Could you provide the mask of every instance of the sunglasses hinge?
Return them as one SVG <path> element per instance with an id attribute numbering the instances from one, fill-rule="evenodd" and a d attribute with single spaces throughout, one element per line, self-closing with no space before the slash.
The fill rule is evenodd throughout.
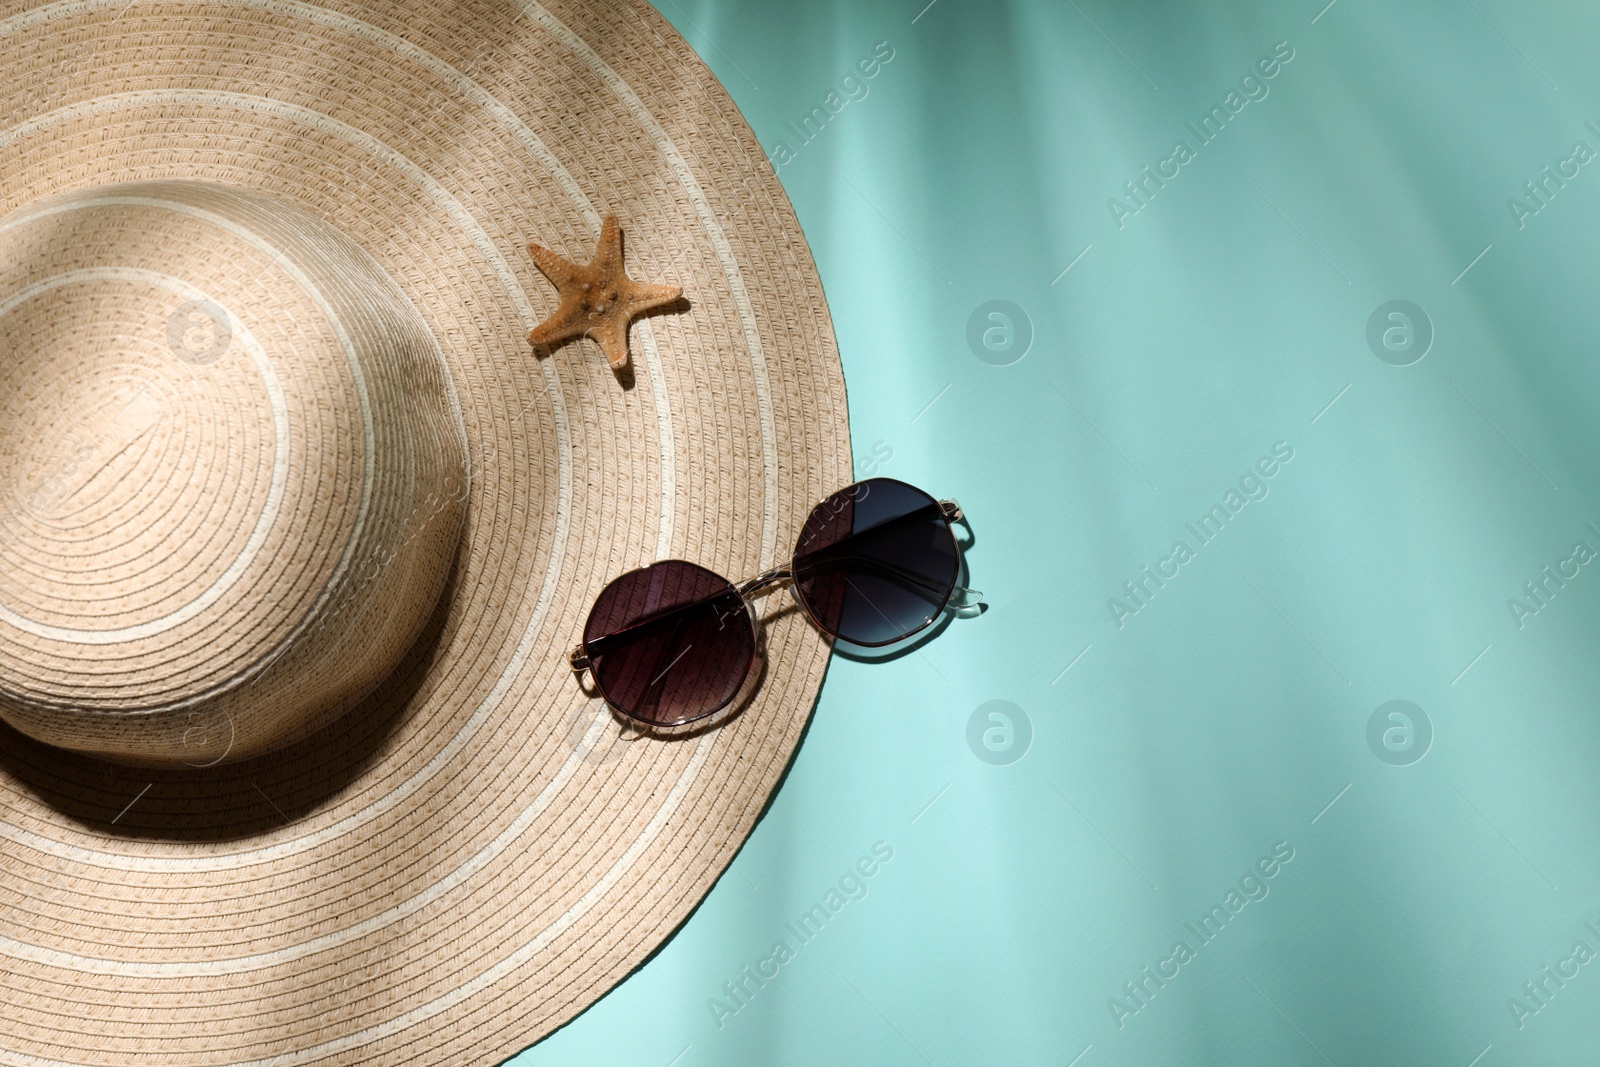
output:
<path id="1" fill-rule="evenodd" d="M 578 645 L 569 654 L 569 662 L 574 674 L 580 674 L 591 666 L 583 645 Z"/>
<path id="2" fill-rule="evenodd" d="M 942 516 L 950 521 L 961 521 L 964 517 L 962 510 L 958 503 L 952 499 L 938 501 Z"/>

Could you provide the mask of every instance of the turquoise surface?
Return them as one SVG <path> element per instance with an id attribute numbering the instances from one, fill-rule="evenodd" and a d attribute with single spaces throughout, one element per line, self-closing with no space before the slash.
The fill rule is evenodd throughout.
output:
<path id="1" fill-rule="evenodd" d="M 1600 219 L 1600 13 L 1592 4 L 1500 1 L 1119 4 L 1106 0 L 775 3 L 660 0 L 660 7 L 725 83 L 774 159 L 816 256 L 842 349 L 859 475 L 883 473 L 961 500 L 977 537 L 968 562 L 991 610 L 888 664 L 834 659 L 806 741 L 768 814 L 700 909 L 655 958 L 580 1018 L 513 1061 L 519 1066 L 888 1065 L 1578 1064 L 1594 1061 L 1600 993 L 1599 775 L 1600 477 L 1596 465 L 1600 304 L 1592 295 Z M 871 79 L 846 80 L 878 49 Z"/>

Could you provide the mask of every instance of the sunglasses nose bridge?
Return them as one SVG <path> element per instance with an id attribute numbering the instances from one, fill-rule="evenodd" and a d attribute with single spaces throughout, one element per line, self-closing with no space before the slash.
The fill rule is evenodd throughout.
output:
<path id="1" fill-rule="evenodd" d="M 755 592 L 793 577 L 792 566 L 786 566 L 769 569 L 756 577 L 745 582 L 737 587 L 738 594 L 747 600 Z"/>

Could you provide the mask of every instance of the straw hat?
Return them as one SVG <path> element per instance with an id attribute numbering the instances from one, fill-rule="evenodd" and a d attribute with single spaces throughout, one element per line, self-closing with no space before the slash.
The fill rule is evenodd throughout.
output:
<path id="1" fill-rule="evenodd" d="M 496 1063 L 568 1020 L 642 962 L 688 914 L 731 860 L 789 761 L 820 687 L 829 649 L 798 611 L 767 609 L 765 678 L 743 713 L 689 737 L 635 736 L 577 684 L 563 658 L 607 579 L 661 557 L 683 557 L 736 576 L 779 563 L 811 505 L 850 480 L 843 384 L 822 292 L 792 211 L 749 128 L 692 51 L 643 0 L 325 0 L 25 0 L 0 4 L 0 593 L 0 1065 Z M 525 337 L 561 304 L 528 244 L 588 264 L 608 214 L 620 219 L 627 275 L 646 285 L 681 286 L 684 300 L 632 323 L 630 374 L 616 375 L 592 337 L 534 350 Z"/>

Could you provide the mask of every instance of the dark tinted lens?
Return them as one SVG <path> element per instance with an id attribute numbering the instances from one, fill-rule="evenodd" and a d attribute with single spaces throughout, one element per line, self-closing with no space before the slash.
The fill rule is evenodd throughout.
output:
<path id="1" fill-rule="evenodd" d="M 708 715 L 726 705 L 736 695 L 749 670 L 754 656 L 754 636 L 746 604 L 730 583 L 713 572 L 685 561 L 667 561 L 621 576 L 608 585 L 594 604 L 586 626 L 584 641 L 593 676 L 609 704 L 638 720 L 659 725 L 675 725 Z"/>
<path id="2" fill-rule="evenodd" d="M 941 612 L 956 583 L 959 563 L 955 541 L 936 501 L 920 490 L 892 479 L 873 479 L 846 488 L 818 506 L 808 520 L 797 547 L 794 567 L 796 592 L 819 625 L 836 636 L 864 647 L 891 644 L 928 625 Z"/>

